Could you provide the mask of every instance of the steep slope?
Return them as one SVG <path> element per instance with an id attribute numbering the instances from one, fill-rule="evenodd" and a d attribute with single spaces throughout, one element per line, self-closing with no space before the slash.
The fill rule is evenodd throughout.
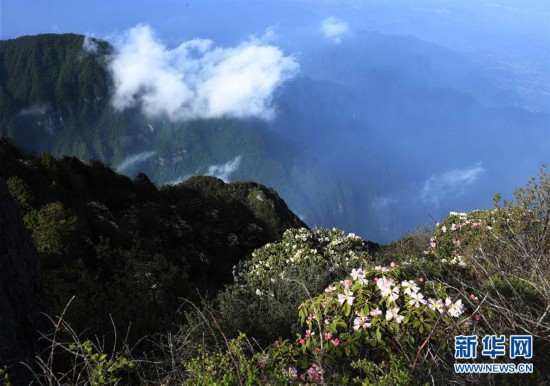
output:
<path id="1" fill-rule="evenodd" d="M 40 312 L 45 310 L 40 288 L 39 257 L 28 230 L 24 226 L 18 206 L 10 194 L 5 180 L 0 177 L 0 348 L 0 365 L 9 366 L 12 380 L 18 384 L 28 384 L 31 380 L 29 370 L 18 362 L 29 362 L 34 358 L 37 347 L 38 330 L 43 330 L 45 325 L 43 317 Z"/>
<path id="2" fill-rule="evenodd" d="M 47 154 L 37 158 L 26 155 L 2 139 L 0 145 L 0 175 L 6 179 L 10 190 L 22 210 L 26 227 L 30 229 L 41 258 L 46 296 L 53 312 L 59 312 L 72 296 L 76 295 L 68 314 L 78 331 L 89 329 L 90 333 L 109 333 L 109 312 L 120 328 L 125 329 L 132 323 L 132 337 L 136 338 L 169 326 L 182 315 L 173 312 L 181 305 L 181 298 L 195 298 L 200 294 L 213 293 L 232 280 L 232 267 L 261 245 L 279 239 L 286 228 L 306 226 L 288 208 L 275 191 L 253 183 L 227 184 L 213 177 L 197 177 L 177 186 L 159 189 L 142 173 L 132 180 L 97 162 L 85 162 L 69 157 L 58 160 Z"/>
<path id="3" fill-rule="evenodd" d="M 40 35 L 0 42 L 0 132 L 32 151 L 100 160 L 116 167 L 119 172 L 133 177 L 143 171 L 157 184 L 177 183 L 195 175 L 212 175 L 228 181 L 254 181 L 275 188 L 293 210 L 311 226 L 339 227 L 379 242 L 392 240 L 415 226 L 457 209 L 466 211 L 491 204 L 487 197 L 497 190 L 507 194 L 545 162 L 550 114 L 529 112 L 513 106 L 521 106 L 519 93 L 504 86 L 501 79 L 482 66 L 451 50 L 415 38 L 369 32 L 359 33 L 337 45 L 318 40 L 303 48 L 304 41 L 297 39 L 292 52 L 300 51 L 301 75 L 285 83 L 274 95 L 275 120 L 266 121 L 225 118 L 176 122 L 160 118 L 147 118 L 137 108 L 115 112 L 110 103 L 113 88 L 107 64 L 113 48 L 107 43 L 74 35 Z"/>
<path id="4" fill-rule="evenodd" d="M 105 160 L 111 160 L 124 150 L 123 139 L 127 132 L 143 124 L 140 115 L 132 111 L 122 113 L 114 112 L 110 106 L 111 80 L 106 67 L 107 56 L 112 48 L 107 42 L 92 40 L 90 44 L 95 48 L 88 51 L 83 48 L 85 39 L 83 35 L 67 34 L 60 35 L 50 34 L 28 36 L 0 42 L 0 126 L 0 136 L 7 136 L 30 149 L 40 152 L 48 151 L 58 155 L 68 154 L 86 158 Z"/>

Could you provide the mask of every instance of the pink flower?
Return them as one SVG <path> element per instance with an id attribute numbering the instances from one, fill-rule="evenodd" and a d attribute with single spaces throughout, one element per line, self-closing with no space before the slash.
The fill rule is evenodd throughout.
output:
<path id="1" fill-rule="evenodd" d="M 373 309 L 368 313 L 372 316 L 375 317 L 382 314 L 382 312 L 378 307 Z"/>
<path id="2" fill-rule="evenodd" d="M 330 324 L 330 319 L 329 318 L 325 318 L 324 322 L 326 326 L 327 325 Z"/>
<path id="3" fill-rule="evenodd" d="M 390 264 L 391 267 L 395 267 L 396 265 L 396 263 L 392 261 Z"/>
<path id="4" fill-rule="evenodd" d="M 389 321 L 393 318 L 399 323 L 403 320 L 402 318 L 398 318 L 398 313 L 400 309 L 399 307 L 395 307 L 395 308 L 386 311 L 386 320 Z"/>
<path id="5" fill-rule="evenodd" d="M 324 340 L 327 341 L 331 340 L 332 338 L 332 336 L 330 332 L 328 332 L 324 334 Z"/>
<path id="6" fill-rule="evenodd" d="M 354 325 L 353 329 L 356 331 L 362 328 L 363 329 L 369 328 L 371 325 L 372 324 L 368 323 L 369 318 L 365 316 L 359 316 L 354 319 Z"/>
<path id="7" fill-rule="evenodd" d="M 335 290 L 336 292 L 336 286 L 330 285 L 325 289 L 325 292 L 330 293 L 334 292 Z"/>
<path id="8" fill-rule="evenodd" d="M 424 278 L 420 277 L 418 280 L 421 282 L 424 282 Z"/>
<path id="9" fill-rule="evenodd" d="M 304 339 L 300 339 L 299 342 L 301 345 L 305 345 L 305 340 Z"/>
<path id="10" fill-rule="evenodd" d="M 313 315 L 311 314 L 309 314 L 307 318 L 310 322 L 311 321 L 313 320 Z"/>
<path id="11" fill-rule="evenodd" d="M 336 339 L 331 340 L 331 342 L 335 347 L 339 345 L 340 342 L 338 338 L 334 338 Z"/>
<path id="12" fill-rule="evenodd" d="M 313 331 L 309 329 L 307 331 L 306 329 L 305 335 L 306 333 L 305 337 L 307 338 L 310 338 L 310 336 L 315 335 L 315 331 Z"/>
<path id="13" fill-rule="evenodd" d="M 318 380 L 322 379 L 323 370 L 317 364 L 313 363 L 311 367 L 307 370 L 308 376 L 315 379 Z"/>
<path id="14" fill-rule="evenodd" d="M 341 285 L 342 283 L 344 287 L 347 288 L 351 287 L 353 283 L 351 280 L 343 280 L 342 282 L 341 280 Z"/>

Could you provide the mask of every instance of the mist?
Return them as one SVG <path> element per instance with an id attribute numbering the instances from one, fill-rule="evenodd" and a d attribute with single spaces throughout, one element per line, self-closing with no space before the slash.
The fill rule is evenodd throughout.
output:
<path id="1" fill-rule="evenodd" d="M 158 183 L 179 183 L 190 175 L 209 174 L 227 181 L 253 180 L 271 186 L 311 226 L 339 227 L 380 243 L 394 240 L 419 224 L 432 224 L 452 211 L 462 212 L 491 206 L 494 192 L 510 198 L 514 187 L 523 185 L 548 159 L 550 144 L 550 22 L 550 9 L 545 1 L 333 1 L 288 1 L 266 2 L 233 1 L 141 2 L 139 6 L 129 2 L 87 4 L 31 2 L 36 10 L 22 23 L 12 15 L 26 7 L 8 0 L 3 5 L 1 38 L 41 32 L 77 32 L 112 42 L 116 50 L 108 60 L 113 80 L 112 107 L 121 112 L 136 108 L 158 129 L 147 144 L 123 149 L 128 157 L 116 169 L 134 175 L 138 169 L 146 172 Z M 95 53 L 94 41 L 86 38 L 82 51 Z"/>

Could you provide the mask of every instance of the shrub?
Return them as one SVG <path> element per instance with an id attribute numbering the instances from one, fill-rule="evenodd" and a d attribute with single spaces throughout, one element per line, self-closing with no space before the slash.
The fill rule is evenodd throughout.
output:
<path id="1" fill-rule="evenodd" d="M 219 315 L 223 329 L 233 337 L 240 331 L 256 338 L 263 344 L 269 344 L 280 336 L 290 337 L 297 327 L 295 313 L 300 303 L 314 294 L 320 292 L 331 282 L 346 275 L 353 267 L 367 264 L 372 259 L 367 244 L 360 238 L 353 234 L 345 235 L 343 231 L 335 229 L 331 230 L 321 229 L 310 230 L 303 228 L 286 230 L 280 242 L 268 244 L 254 251 L 251 259 L 243 261 L 235 270 L 235 284 L 218 295 Z"/>

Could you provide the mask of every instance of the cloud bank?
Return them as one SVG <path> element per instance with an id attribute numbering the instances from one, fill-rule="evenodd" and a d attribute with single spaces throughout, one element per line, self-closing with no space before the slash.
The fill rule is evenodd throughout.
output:
<path id="1" fill-rule="evenodd" d="M 151 28 L 145 25 L 140 25 L 128 31 L 115 43 L 117 50 L 110 63 L 110 69 L 114 78 L 115 88 L 112 104 L 118 110 L 139 106 L 148 117 L 166 116 L 173 121 L 207 118 L 217 118 L 226 116 L 238 118 L 255 117 L 267 119 L 273 118 L 272 95 L 276 88 L 297 74 L 300 67 L 293 57 L 284 55 L 278 47 L 265 43 L 261 40 L 252 38 L 232 48 L 216 47 L 211 40 L 195 39 L 184 42 L 172 49 L 168 49 L 155 36 Z"/>
<path id="2" fill-rule="evenodd" d="M 325 37 L 333 41 L 334 43 L 339 44 L 343 36 L 349 33 L 350 31 L 348 23 L 334 17 L 327 17 L 321 24 L 321 30 Z"/>
<path id="3" fill-rule="evenodd" d="M 438 206 L 443 199 L 456 198 L 466 193 L 466 189 L 474 183 L 485 170 L 479 163 L 475 166 L 467 169 L 456 169 L 432 176 L 426 181 L 421 192 L 421 198 L 424 203 L 431 204 Z"/>
<path id="4" fill-rule="evenodd" d="M 155 155 L 155 152 L 143 152 L 133 155 L 129 156 L 126 158 L 124 160 L 121 164 L 116 167 L 116 171 L 119 172 L 123 172 L 138 164 L 147 160 Z"/>
<path id="5" fill-rule="evenodd" d="M 97 53 L 99 48 L 96 40 L 94 37 L 90 35 L 86 35 L 83 42 L 83 47 L 82 47 L 85 52 L 90 53 L 92 54 Z"/>
<path id="6" fill-rule="evenodd" d="M 232 160 L 224 164 L 217 165 L 213 165 L 209 166 L 207 171 L 205 175 L 213 176 L 221 179 L 226 183 L 230 181 L 229 176 L 235 172 L 239 168 L 242 156 L 237 156 Z"/>

